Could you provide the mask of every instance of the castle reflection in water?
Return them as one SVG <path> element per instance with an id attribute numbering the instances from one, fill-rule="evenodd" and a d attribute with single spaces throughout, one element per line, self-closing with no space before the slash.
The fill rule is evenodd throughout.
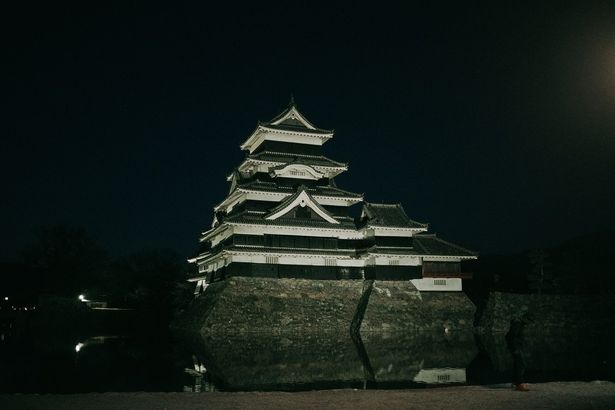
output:
<path id="1" fill-rule="evenodd" d="M 363 340 L 346 335 L 316 333 L 278 336 L 253 334 L 233 337 L 195 337 L 189 344 L 193 349 L 192 360 L 184 370 L 191 378 L 191 382 L 184 386 L 184 391 L 299 390 L 330 388 L 370 388 L 409 387 L 422 384 L 446 384 L 467 383 L 466 369 L 478 353 L 473 334 L 452 335 L 438 334 L 403 335 L 399 334 L 377 334 L 365 336 Z"/>
<path id="2" fill-rule="evenodd" d="M 345 334 L 325 333 L 270 335 L 252 333 L 232 336 L 174 336 L 157 334 L 145 335 L 66 337 L 59 335 L 43 337 L 19 337 L 8 332 L 0 343 L 0 391 L 4 393 L 66 393 L 118 391 L 188 391 L 193 392 L 275 390 L 289 391 L 349 388 L 359 389 L 418 388 L 456 384 L 496 384 L 510 382 L 512 362 L 502 333 L 484 335 L 451 332 L 406 334 L 366 333 L 359 337 Z M 615 361 L 612 338 L 599 335 L 575 335 L 565 329 L 555 332 L 540 331 L 527 341 L 527 374 L 528 382 L 578 380 L 615 380 Z"/>

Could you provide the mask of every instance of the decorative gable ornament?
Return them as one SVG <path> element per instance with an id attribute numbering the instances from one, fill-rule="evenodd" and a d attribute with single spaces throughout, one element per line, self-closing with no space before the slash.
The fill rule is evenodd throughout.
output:
<path id="1" fill-rule="evenodd" d="M 299 122 L 305 127 L 312 130 L 316 129 L 297 109 L 294 104 L 280 117 L 274 120 L 270 123 L 273 125 L 279 125 L 284 123 L 290 120 L 294 120 Z"/>
<path id="2" fill-rule="evenodd" d="M 291 197 L 277 208 L 273 210 L 271 214 L 265 217 L 266 220 L 275 220 L 288 213 L 298 206 L 302 208 L 308 207 L 315 213 L 327 222 L 334 224 L 339 224 L 339 222 L 335 219 L 312 198 L 305 190 L 301 190 L 299 194 Z"/>
<path id="3" fill-rule="evenodd" d="M 299 164 L 292 164 L 292 163 L 285 166 L 275 168 L 269 173 L 273 177 L 292 178 L 297 179 L 318 180 L 324 177 L 326 175 L 324 173 L 317 171 L 313 168 L 307 165 Z"/>
<path id="4" fill-rule="evenodd" d="M 268 122 L 259 122 L 256 128 L 241 146 L 241 150 L 246 150 L 252 153 L 266 140 L 321 146 L 324 142 L 333 137 L 333 130 L 325 130 L 317 128 L 300 113 L 292 100 L 290 106 L 281 114 Z"/>

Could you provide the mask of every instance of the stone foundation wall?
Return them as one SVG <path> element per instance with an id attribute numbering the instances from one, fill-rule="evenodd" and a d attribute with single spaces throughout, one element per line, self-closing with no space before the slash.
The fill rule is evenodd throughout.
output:
<path id="1" fill-rule="evenodd" d="M 369 332 L 405 332 L 412 331 L 416 332 L 429 331 L 444 332 L 446 328 L 450 331 L 472 331 L 475 311 L 475 306 L 463 292 L 419 292 L 410 281 L 375 281 L 369 301 L 363 319 L 360 330 L 362 334 Z"/>
<path id="2" fill-rule="evenodd" d="M 420 292 L 408 281 L 375 281 L 370 295 L 361 296 L 371 288 L 363 280 L 311 280 L 232 277 L 224 281 L 211 284 L 202 295 L 197 298 L 175 324 L 176 328 L 206 335 L 225 335 L 249 333 L 260 333 L 277 334 L 315 332 L 349 332 L 354 319 L 355 325 L 361 333 L 374 332 L 393 332 L 448 331 L 471 330 L 475 308 L 469 299 L 461 292 Z"/>
<path id="3" fill-rule="evenodd" d="M 550 331 L 557 332 L 565 330 L 569 333 L 574 332 L 600 332 L 606 329 L 612 329 L 615 325 L 615 299 L 607 296 L 552 295 L 520 294 L 493 292 L 489 296 L 485 306 L 478 315 L 477 326 L 479 332 L 484 333 L 488 332 L 495 333 L 507 332 L 510 326 L 510 321 L 528 311 L 532 312 L 535 317 L 535 322 L 527 328 L 531 332 L 533 327 L 540 327 L 542 332 Z"/>
<path id="4" fill-rule="evenodd" d="M 362 292 L 362 281 L 341 281 L 233 277 L 210 285 L 202 295 L 197 298 L 187 312 L 189 318 L 182 327 L 204 334 L 239 334 L 249 332 L 284 333 L 303 332 L 317 330 L 322 332 L 348 330 Z"/>

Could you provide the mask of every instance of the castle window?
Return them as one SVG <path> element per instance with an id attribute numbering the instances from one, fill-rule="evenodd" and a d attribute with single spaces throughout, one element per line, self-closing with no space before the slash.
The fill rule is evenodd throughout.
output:
<path id="1" fill-rule="evenodd" d="M 297 248 L 309 248 L 309 238 L 305 237 L 298 236 L 294 238 L 294 246 Z"/>
<path id="2" fill-rule="evenodd" d="M 308 246 L 313 249 L 320 249 L 324 248 L 324 242 L 323 238 L 317 237 L 310 237 L 309 240 L 310 245 Z"/>
<path id="3" fill-rule="evenodd" d="M 290 173 L 291 175 L 296 176 L 305 176 L 306 173 L 304 171 L 296 170 L 291 170 Z"/>

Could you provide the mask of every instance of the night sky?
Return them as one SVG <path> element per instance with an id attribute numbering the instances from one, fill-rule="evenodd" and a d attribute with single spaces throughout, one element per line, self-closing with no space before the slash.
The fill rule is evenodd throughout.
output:
<path id="1" fill-rule="evenodd" d="M 286 107 L 293 93 L 300 111 L 318 127 L 337 131 L 324 148 L 328 157 L 349 164 L 349 171 L 336 179 L 339 187 L 364 194 L 369 202 L 401 202 L 410 218 L 429 223 L 431 232 L 482 253 L 509 253 L 532 247 L 550 246 L 573 236 L 615 227 L 615 4 L 582 2 L 573 6 L 502 5 L 419 8 L 374 2 L 364 6 L 349 2 L 321 7 L 312 2 L 254 3 L 249 6 L 234 2 L 227 8 L 208 5 L 169 8 L 141 7 L 128 1 L 116 8 L 103 1 L 99 7 L 55 3 L 45 6 L 32 4 L 2 12 L 0 163 L 2 179 L 0 258 L 11 258 L 28 239 L 33 227 L 48 224 L 81 225 L 111 253 L 122 254 L 147 247 L 170 247 L 186 257 L 195 250 L 199 233 L 211 226 L 212 208 L 228 194 L 227 176 L 246 155 L 238 148 L 260 120 L 268 121 Z"/>

